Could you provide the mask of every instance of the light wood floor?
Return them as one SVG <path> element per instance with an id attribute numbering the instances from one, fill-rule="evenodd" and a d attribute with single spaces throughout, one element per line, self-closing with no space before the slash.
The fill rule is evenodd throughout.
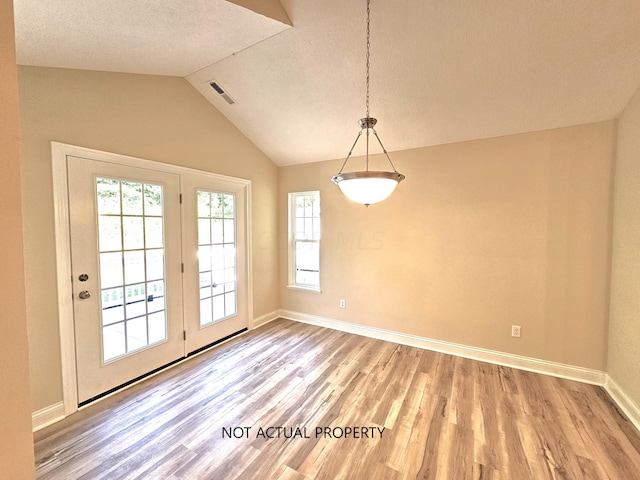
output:
<path id="1" fill-rule="evenodd" d="M 123 392 L 87 408 L 57 424 L 34 434 L 38 479 L 236 479 L 269 480 L 336 479 L 389 480 L 422 478 L 454 480 L 601 479 L 640 480 L 640 435 L 601 388 L 283 320 L 278 320 L 234 339 Z M 347 427 L 358 428 L 358 435 L 367 434 L 370 438 L 343 437 Z M 263 439 L 259 432 L 274 434 L 282 426 L 281 438 Z M 223 429 L 235 428 L 230 439 Z"/>

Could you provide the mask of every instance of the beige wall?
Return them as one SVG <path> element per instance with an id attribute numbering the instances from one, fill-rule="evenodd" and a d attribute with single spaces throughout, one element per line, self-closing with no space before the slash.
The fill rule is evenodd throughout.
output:
<path id="1" fill-rule="evenodd" d="M 350 203 L 328 179 L 340 168 L 340 160 L 281 168 L 279 172 L 281 308 L 425 337 L 600 370 L 605 369 L 609 294 L 611 180 L 616 126 L 614 121 L 392 153 L 395 165 L 407 178 L 386 202 L 366 207 Z M 321 191 L 322 215 L 321 294 L 287 289 L 287 192 L 316 189 Z M 522 326 L 522 338 L 511 338 L 511 324 Z M 346 170 L 364 167 L 353 158 Z M 338 308 L 339 298 L 346 299 L 347 309 Z"/>
<path id="2" fill-rule="evenodd" d="M 640 274 L 640 89 L 628 105 L 618 121 L 618 142 L 616 166 L 613 225 L 613 243 L 609 337 L 608 372 L 611 377 L 634 402 L 640 408 Z"/>
<path id="3" fill-rule="evenodd" d="M 0 474 L 2 478 L 21 480 L 34 477 L 33 442 L 31 432 L 31 402 L 29 390 L 29 363 L 28 354 L 22 219 L 22 192 L 17 70 L 15 56 L 13 14 L 13 4 L 11 0 L 0 0 L 0 226 L 0 304 Z"/>
<path id="4" fill-rule="evenodd" d="M 55 141 L 244 178 L 252 180 L 253 198 L 253 227 L 254 317 L 265 314 L 278 309 L 277 272 L 277 167 L 236 129 L 185 80 L 178 78 L 31 67 L 19 67 L 19 75 L 24 161 L 24 194 L 26 271 L 32 379 L 33 409 L 37 410 L 61 401 L 62 393 L 56 289 L 50 141 Z"/>

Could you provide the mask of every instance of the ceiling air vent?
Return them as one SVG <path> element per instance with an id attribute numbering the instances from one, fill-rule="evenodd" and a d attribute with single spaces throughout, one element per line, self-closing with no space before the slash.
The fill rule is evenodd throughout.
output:
<path id="1" fill-rule="evenodd" d="M 213 81 L 209 83 L 212 88 L 228 103 L 232 106 L 235 102 L 224 90 L 217 82 Z"/>

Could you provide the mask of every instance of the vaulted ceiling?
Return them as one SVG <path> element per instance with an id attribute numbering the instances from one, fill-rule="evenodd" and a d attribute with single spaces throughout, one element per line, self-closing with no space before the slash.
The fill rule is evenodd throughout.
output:
<path id="1" fill-rule="evenodd" d="M 365 115 L 365 0 L 157 0 L 148 3 L 137 0 L 14 0 L 18 64 L 176 76 L 184 77 L 279 166 L 345 157 L 358 131 L 357 120 Z M 371 0 L 371 115 L 379 119 L 377 130 L 389 151 L 568 126 L 617 118 L 640 84 L 640 3 L 636 0 L 583 0 L 559 1 L 501 0 Z M 235 102 L 232 106 L 209 86 L 215 80 Z"/>

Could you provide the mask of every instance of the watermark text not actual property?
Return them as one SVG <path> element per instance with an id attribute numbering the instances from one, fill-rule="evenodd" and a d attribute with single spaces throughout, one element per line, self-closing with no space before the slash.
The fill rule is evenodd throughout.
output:
<path id="1" fill-rule="evenodd" d="M 343 439 L 381 439 L 385 431 L 385 427 L 373 426 L 361 426 L 309 427 L 303 426 L 299 427 L 275 426 L 264 427 L 240 426 L 230 426 L 228 427 L 223 427 L 221 432 L 222 438 L 233 438 L 237 439 L 246 438 L 266 439 L 285 438 L 320 438 Z"/>

